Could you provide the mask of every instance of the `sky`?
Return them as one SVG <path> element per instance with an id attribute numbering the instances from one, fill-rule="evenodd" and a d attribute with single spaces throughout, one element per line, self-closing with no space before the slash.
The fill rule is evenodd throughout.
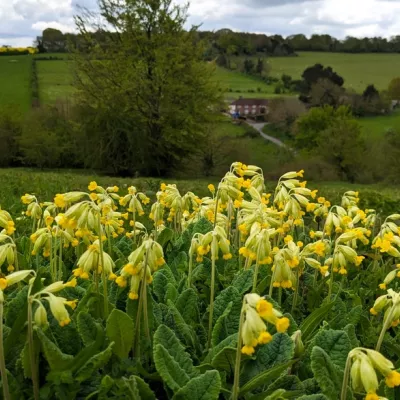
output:
<path id="1" fill-rule="evenodd" d="M 188 24 L 202 24 L 201 30 L 217 30 L 223 28 L 229 28 L 235 31 L 240 31 L 270 34 L 278 34 L 286 36 L 298 33 L 309 35 L 316 33 L 327 33 L 340 39 L 349 36 L 363 37 L 368 36 L 380 36 L 389 37 L 395 35 L 400 35 L 400 0 L 192 0 L 189 9 L 189 17 Z M 48 27 L 57 28 L 64 32 L 74 32 L 73 16 L 80 12 L 78 7 L 95 8 L 96 0 L 0 0 L 0 45 L 23 46 L 31 45 L 35 37 L 40 34 L 42 30 Z M 174 0 L 182 5 L 186 0 Z"/>

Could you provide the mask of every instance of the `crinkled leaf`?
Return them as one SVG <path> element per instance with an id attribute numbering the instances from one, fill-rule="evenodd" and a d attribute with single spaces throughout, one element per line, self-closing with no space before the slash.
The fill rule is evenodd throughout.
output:
<path id="1" fill-rule="evenodd" d="M 157 297 L 160 302 L 164 302 L 165 297 L 168 283 L 170 283 L 176 286 L 176 282 L 175 278 L 173 274 L 168 266 L 164 266 L 164 267 L 155 273 L 154 276 L 153 285 L 152 283 L 154 293 Z"/>
<path id="2" fill-rule="evenodd" d="M 253 269 L 246 269 L 248 270 L 243 270 L 241 271 L 237 274 L 232 282 L 232 286 L 236 288 L 240 294 L 241 295 L 245 294 L 252 286 L 253 282 L 253 273 L 254 275 Z"/>
<path id="3" fill-rule="evenodd" d="M 78 331 L 85 346 L 92 344 L 95 340 L 95 336 L 93 334 L 97 329 L 102 328 L 94 319 L 89 313 L 83 311 L 78 314 L 77 320 L 77 325 Z"/>
<path id="4" fill-rule="evenodd" d="M 328 400 L 328 399 L 325 395 L 321 394 L 311 394 L 313 395 L 308 395 L 302 396 L 297 400 Z"/>
<path id="5" fill-rule="evenodd" d="M 62 371 L 68 369 L 70 365 L 71 360 L 74 358 L 70 355 L 62 353 L 58 346 L 51 341 L 40 328 L 36 329 L 36 333 L 40 341 L 42 351 L 49 365 L 51 370 L 56 371 Z"/>
<path id="6" fill-rule="evenodd" d="M 218 319 L 215 324 L 212 333 L 212 337 L 211 342 L 212 346 L 215 346 L 223 340 L 228 336 L 229 336 L 227 328 L 227 319 L 232 309 L 233 304 L 231 301 L 227 306 L 223 313 Z"/>
<path id="7" fill-rule="evenodd" d="M 171 301 L 175 303 L 176 300 L 178 296 L 178 292 L 177 287 L 173 284 L 169 282 L 167 285 L 164 301 L 166 303 L 168 303 L 168 301 Z"/>
<path id="8" fill-rule="evenodd" d="M 237 349 L 232 347 L 226 347 L 216 354 L 212 360 L 211 364 L 212 366 L 220 371 L 222 370 L 226 371 L 229 375 L 233 374 L 235 366 L 236 357 Z"/>
<path id="9" fill-rule="evenodd" d="M 269 385 L 282 374 L 296 361 L 292 360 L 282 364 L 276 365 L 275 367 L 267 369 L 255 376 L 253 378 L 240 388 L 240 394 L 242 395 L 246 393 L 254 390 L 261 386 Z"/>
<path id="10" fill-rule="evenodd" d="M 172 400 L 218 400 L 221 387 L 221 381 L 219 373 L 215 370 L 211 370 L 206 372 L 203 374 L 192 379 L 183 387 L 177 391 Z"/>
<path id="11" fill-rule="evenodd" d="M 139 391 L 140 396 L 141 400 L 154 400 L 156 399 L 155 395 L 148 385 L 141 377 L 137 376 L 131 376 L 136 382 L 138 391 Z"/>
<path id="12" fill-rule="evenodd" d="M 198 375 L 198 371 L 194 369 L 192 360 L 189 354 L 185 352 L 184 348 L 172 330 L 164 325 L 160 325 L 154 335 L 154 339 L 153 343 L 154 347 L 154 359 L 157 371 L 165 382 L 173 391 L 177 391 L 181 387 L 185 386 L 188 381 L 194 376 Z"/>
<path id="13" fill-rule="evenodd" d="M 114 309 L 109 316 L 107 320 L 106 326 L 106 330 L 107 336 L 110 340 L 110 341 L 114 342 L 113 351 L 118 357 L 123 358 L 127 358 L 129 352 L 132 346 L 133 339 L 134 333 L 134 324 L 131 318 L 127 314 L 120 310 Z"/>
<path id="14" fill-rule="evenodd" d="M 291 338 L 287 334 L 281 333 L 273 335 L 273 340 L 268 344 L 260 346 L 256 354 L 256 360 L 249 360 L 246 364 L 246 368 L 242 371 L 241 382 L 247 382 L 264 371 L 269 369 L 277 365 L 288 362 L 293 357 L 294 351 L 294 344 Z"/>
<path id="15" fill-rule="evenodd" d="M 176 307 L 180 313 L 187 324 L 197 323 L 199 318 L 198 301 L 198 297 L 196 293 L 193 288 L 188 288 L 181 293 L 176 301 Z"/>
<path id="16" fill-rule="evenodd" d="M 82 382 L 88 379 L 101 368 L 105 366 L 109 360 L 112 354 L 112 349 L 115 342 L 111 342 L 107 348 L 103 351 L 95 355 L 88 360 L 76 373 L 75 378 L 78 382 Z"/>
<path id="17" fill-rule="evenodd" d="M 341 387 L 341 383 L 342 379 L 337 369 L 326 352 L 318 346 L 314 346 L 311 353 L 311 366 L 314 376 L 320 387 L 324 395 L 330 400 L 336 400 L 339 398 Z"/>
<path id="18" fill-rule="evenodd" d="M 227 347 L 231 347 L 236 348 L 237 345 L 238 333 L 236 333 L 229 336 L 219 343 L 211 348 L 208 353 L 204 360 L 204 363 L 210 363 L 217 353 L 218 354 L 223 348 Z"/>
<path id="19" fill-rule="evenodd" d="M 323 349 L 328 355 L 333 363 L 343 370 L 345 366 L 348 354 L 351 349 L 351 345 L 350 340 L 346 332 L 342 331 L 329 329 L 320 331 L 315 337 L 315 345 Z"/>

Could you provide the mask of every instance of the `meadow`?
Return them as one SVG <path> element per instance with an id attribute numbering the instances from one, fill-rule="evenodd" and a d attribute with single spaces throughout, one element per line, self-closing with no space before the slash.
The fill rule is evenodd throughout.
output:
<path id="1" fill-rule="evenodd" d="M 43 104 L 52 104 L 58 100 L 65 101 L 72 96 L 75 90 L 72 85 L 72 80 L 73 80 L 70 62 L 66 61 L 58 60 L 46 61 L 48 60 L 37 60 L 37 67 L 38 75 L 39 93 L 40 99 Z"/>
<path id="2" fill-rule="evenodd" d="M 333 400 L 395 398 L 400 383 L 398 334 L 400 299 L 397 263 L 400 258 L 399 213 L 384 218 L 363 203 L 364 193 L 349 186 L 335 187 L 334 198 L 304 181 L 308 175 L 303 171 L 289 171 L 274 182 L 264 182 L 264 172 L 258 167 L 235 162 L 218 183 L 197 182 L 202 190 L 194 193 L 193 182 L 147 182 L 151 189 L 141 186 L 141 181 L 67 173 L 32 172 L 25 170 L 0 170 L 0 180 L 10 182 L 0 195 L 20 204 L 20 209 L 0 209 L 0 372 L 4 399 L 25 398 L 37 400 L 94 398 L 170 399 L 176 400 L 263 399 Z"/>
<path id="3" fill-rule="evenodd" d="M 9 106 L 15 110 L 22 112 L 28 111 L 31 106 L 31 92 L 30 88 L 31 72 L 31 55 L 24 55 L 22 56 L 4 56 L 0 57 L 0 79 L 1 83 L 0 98 L 0 105 Z"/>
<path id="4" fill-rule="evenodd" d="M 361 92 L 370 84 L 374 84 L 378 90 L 386 90 L 390 81 L 395 77 L 399 76 L 400 62 L 400 54 L 354 54 L 332 53 L 308 52 L 299 52 L 297 57 L 283 57 L 269 58 L 269 62 L 271 66 L 271 75 L 279 77 L 284 73 L 289 75 L 296 79 L 300 79 L 302 72 L 308 67 L 318 63 L 332 67 L 334 71 L 343 77 L 345 81 L 344 86 L 355 90 Z"/>

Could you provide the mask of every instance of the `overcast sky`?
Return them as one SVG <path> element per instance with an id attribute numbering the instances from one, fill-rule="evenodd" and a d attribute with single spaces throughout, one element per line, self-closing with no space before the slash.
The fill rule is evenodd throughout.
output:
<path id="1" fill-rule="evenodd" d="M 313 33 L 328 33 L 338 38 L 342 38 L 348 35 L 357 36 L 382 36 L 389 37 L 395 35 L 400 35 L 400 0 L 192 0 L 189 10 L 189 24 L 203 24 L 201 29 L 214 30 L 225 28 L 240 31 L 287 35 L 302 33 L 309 35 Z M 44 29 L 48 27 L 58 28 L 64 32 L 71 32 L 74 28 L 73 16 L 78 12 L 78 5 L 92 9 L 96 5 L 96 0 L 0 0 L 0 45 L 24 46 L 32 44 L 33 39 Z M 183 4 L 185 0 L 175 0 Z"/>

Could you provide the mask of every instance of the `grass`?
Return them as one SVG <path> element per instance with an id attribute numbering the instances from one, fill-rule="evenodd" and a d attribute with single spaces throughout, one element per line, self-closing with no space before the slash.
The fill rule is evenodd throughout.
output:
<path id="1" fill-rule="evenodd" d="M 344 86 L 355 90 L 361 93 L 369 84 L 373 84 L 380 90 L 387 89 L 388 85 L 392 78 L 399 76 L 400 64 L 400 54 L 354 54 L 315 52 L 299 52 L 297 57 L 284 57 L 268 58 L 272 69 L 270 73 L 274 76 L 279 77 L 284 73 L 289 75 L 296 79 L 300 79 L 301 75 L 306 68 L 320 62 L 325 66 L 331 66 L 337 73 L 343 77 L 345 81 Z"/>
<path id="2" fill-rule="evenodd" d="M 0 206 L 14 215 L 21 212 L 24 208 L 20 200 L 21 195 L 27 193 L 35 193 L 41 201 L 53 200 L 55 194 L 75 190 L 86 190 L 89 182 L 94 180 L 104 187 L 118 185 L 121 193 L 126 193 L 127 187 L 133 185 L 153 196 L 162 182 L 169 183 L 176 183 L 182 194 L 188 191 L 192 191 L 201 196 L 210 195 L 206 186 L 210 183 L 217 184 L 220 178 L 181 180 L 146 178 L 140 178 L 134 179 L 103 176 L 85 171 L 60 170 L 48 171 L 20 168 L 13 168 L 9 169 L 0 169 L 0 180 L 2 184 L 0 188 Z M 333 204 L 339 202 L 343 193 L 349 190 L 358 190 L 363 201 L 363 194 L 365 206 L 385 207 L 384 203 L 390 201 L 396 206 L 400 200 L 400 188 L 394 186 L 349 184 L 341 182 L 310 182 L 308 186 L 319 190 L 319 194 L 331 200 Z M 272 191 L 277 182 L 267 182 L 267 191 Z"/>
<path id="3" fill-rule="evenodd" d="M 75 90 L 72 84 L 72 77 L 71 66 L 68 61 L 63 61 L 59 60 L 51 61 L 39 60 L 37 62 L 37 66 L 39 85 L 39 94 L 41 102 L 45 104 L 53 103 L 60 99 L 63 100 L 72 96 Z"/>
<path id="4" fill-rule="evenodd" d="M 363 118 L 359 120 L 362 127 L 362 131 L 364 138 L 373 140 L 377 140 L 382 138 L 386 131 L 390 129 L 400 130 L 400 111 L 397 111 L 390 115 L 374 117 Z"/>
<path id="5" fill-rule="evenodd" d="M 21 56 L 0 56 L 0 80 L 1 84 L 0 95 L 0 106 L 10 106 L 15 110 L 17 109 L 22 112 L 29 110 L 31 103 L 30 77 L 32 60 L 30 55 L 25 55 Z"/>

